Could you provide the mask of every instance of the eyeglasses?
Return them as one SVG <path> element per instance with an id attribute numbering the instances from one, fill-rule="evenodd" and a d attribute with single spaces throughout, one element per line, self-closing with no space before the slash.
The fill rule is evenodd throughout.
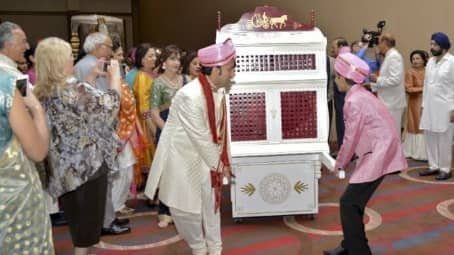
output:
<path id="1" fill-rule="evenodd" d="M 113 45 L 108 44 L 104 43 L 102 45 L 112 50 L 113 46 Z"/>

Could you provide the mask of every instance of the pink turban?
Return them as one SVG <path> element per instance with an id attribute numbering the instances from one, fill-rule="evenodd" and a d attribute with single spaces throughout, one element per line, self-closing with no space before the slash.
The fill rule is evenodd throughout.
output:
<path id="1" fill-rule="evenodd" d="M 200 49 L 197 54 L 201 65 L 203 66 L 210 67 L 221 66 L 227 64 L 231 59 L 235 58 L 235 48 L 231 40 L 232 39 L 228 39 L 222 43 L 215 44 L 204 48 Z"/>
<path id="2" fill-rule="evenodd" d="M 334 68 L 337 73 L 346 78 L 354 81 L 355 83 L 360 84 L 363 82 L 368 75 L 369 71 L 369 67 L 366 62 L 362 60 L 357 56 L 351 53 L 347 52 L 348 53 L 343 53 L 338 55 L 335 62 Z"/>

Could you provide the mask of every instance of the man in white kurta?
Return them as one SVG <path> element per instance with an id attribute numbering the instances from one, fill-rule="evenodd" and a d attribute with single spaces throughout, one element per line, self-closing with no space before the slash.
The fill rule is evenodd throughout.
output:
<path id="1" fill-rule="evenodd" d="M 159 186 L 159 199 L 169 206 L 172 215 L 178 232 L 186 241 L 192 250 L 192 254 L 203 255 L 221 254 L 222 247 L 219 210 L 215 210 L 215 193 L 211 182 L 210 171 L 217 168 L 221 159 L 222 145 L 213 142 L 213 128 L 215 124 L 217 134 L 222 132 L 220 128 L 223 117 L 226 88 L 230 86 L 234 76 L 235 60 L 235 51 L 233 43 L 229 40 L 223 43 L 213 45 L 199 50 L 198 55 L 202 68 L 202 77 L 195 79 L 178 91 L 173 99 L 168 119 L 161 135 L 160 141 L 149 173 L 145 193 L 149 198 L 153 198 Z M 212 93 L 214 116 L 211 126 L 208 111 L 207 97 L 205 93 Z M 203 91 L 203 83 L 207 86 L 207 90 Z"/>
<path id="2" fill-rule="evenodd" d="M 450 120 L 450 114 L 454 109 L 454 57 L 448 51 L 451 45 L 447 35 L 441 32 L 432 34 L 431 43 L 431 52 L 433 56 L 429 61 L 426 67 L 423 94 L 423 100 L 422 104 L 423 110 L 420 125 L 420 129 L 424 130 L 424 134 L 429 164 L 429 168 L 419 173 L 421 176 L 436 175 L 436 180 L 446 180 L 451 178 L 452 143 L 453 133 L 453 124 Z"/>
<path id="3" fill-rule="evenodd" d="M 390 34 L 383 34 L 379 40 L 378 49 L 380 53 L 386 55 L 380 69 L 378 78 L 375 74 L 370 74 L 371 86 L 372 91 L 377 92 L 377 96 L 385 105 L 392 114 L 396 124 L 398 134 L 401 134 L 401 122 L 403 113 L 406 106 L 406 100 L 404 80 L 404 64 L 402 56 L 395 48 L 396 43 L 394 37 Z"/>

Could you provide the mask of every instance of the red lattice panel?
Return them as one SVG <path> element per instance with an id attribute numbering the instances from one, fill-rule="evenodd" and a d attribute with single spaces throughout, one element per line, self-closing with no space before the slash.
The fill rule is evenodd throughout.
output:
<path id="1" fill-rule="evenodd" d="M 235 93 L 229 95 L 230 101 L 230 117 L 231 139 L 233 141 L 242 141 L 265 140 L 267 139 L 266 128 L 266 113 L 265 92 L 260 93 Z"/>
<path id="2" fill-rule="evenodd" d="M 267 72 L 284 71 L 307 70 L 316 70 L 315 54 L 275 54 L 273 55 L 240 55 L 236 57 L 236 72 Z"/>
<path id="3" fill-rule="evenodd" d="M 281 107 L 282 129 L 282 135 L 283 139 L 317 138 L 317 118 L 316 95 L 316 91 L 301 91 L 299 92 L 281 92 Z"/>

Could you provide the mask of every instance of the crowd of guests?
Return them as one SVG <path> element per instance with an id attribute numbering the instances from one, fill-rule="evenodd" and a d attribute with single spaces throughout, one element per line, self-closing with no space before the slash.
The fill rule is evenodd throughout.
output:
<path id="1" fill-rule="evenodd" d="M 330 129 L 335 131 L 338 149 L 343 144 L 345 128 L 343 114 L 345 93 L 340 92 L 335 84 L 334 58 L 345 52 L 351 52 L 367 63 L 369 67 L 368 75 L 363 84 L 382 101 L 393 116 L 397 130 L 401 137 L 405 154 L 409 158 L 417 160 L 428 160 L 429 168 L 420 172 L 420 176 L 436 175 L 435 180 L 442 181 L 451 178 L 452 142 L 452 123 L 454 104 L 454 59 L 449 52 L 451 45 L 448 36 L 443 33 L 439 32 L 433 34 L 431 38 L 430 51 L 433 57 L 423 50 L 413 50 L 409 57 L 411 66 L 406 72 L 404 66 L 404 59 L 396 48 L 396 39 L 391 33 L 385 33 L 381 35 L 376 46 L 371 48 L 368 41 L 356 41 L 350 45 L 346 39 L 341 37 L 334 39 L 331 45 L 328 70 L 328 105 L 330 113 L 334 113 L 335 117 Z M 337 157 L 337 150 L 332 156 Z"/>
<path id="2" fill-rule="evenodd" d="M 33 254 L 54 254 L 49 213 L 62 211 L 69 227 L 76 254 L 87 254 L 89 247 L 99 242 L 100 235 L 130 233 L 129 220 L 121 217 L 135 212 L 125 204 L 130 194 L 143 191 L 159 138 L 168 116 L 170 104 L 176 92 L 188 82 L 199 75 L 200 67 L 197 56 L 194 52 L 185 53 L 173 44 L 162 49 L 144 43 L 133 50 L 127 62 L 120 42 L 114 41 L 106 34 L 99 32 L 88 34 L 83 44 L 84 54 L 75 64 L 70 44 L 62 39 L 52 37 L 41 40 L 37 46 L 29 46 L 25 33 L 19 25 L 4 21 L 0 26 L 0 63 L 2 128 L 2 157 L 9 158 L 8 164 L 2 165 L 2 179 L 12 183 L 7 193 L 1 186 L 1 200 L 10 202 L 1 205 L 0 214 L 3 222 L 8 222 L 2 230 L 1 254 L 12 254 L 15 248 Z M 162 201 L 157 203 L 159 210 L 159 227 L 164 227 L 173 222 L 168 208 Z M 16 93 L 16 80 L 28 74 L 27 94 L 23 97 Z M 24 240 L 35 241 L 25 247 Z M 30 184 L 24 185 L 22 180 L 26 180 Z"/>
<path id="3" fill-rule="evenodd" d="M 172 159 L 151 166 L 156 154 L 163 154 L 166 148 L 156 149 L 163 138 L 166 147 L 185 149 L 168 136 L 180 136 L 188 141 L 214 132 L 213 139 L 204 139 L 190 151 L 178 151 L 178 155 L 187 155 L 188 165 L 196 165 L 197 154 L 207 154 L 227 150 L 214 147 L 219 142 L 216 125 L 226 120 L 210 119 L 210 129 L 203 133 L 193 124 L 206 120 L 193 115 L 205 106 L 187 100 L 195 95 L 184 85 L 197 78 L 201 81 L 187 86 L 204 86 L 214 94 L 197 95 L 197 99 L 210 97 L 213 105 L 209 111 L 220 112 L 225 105 L 225 90 L 234 75 L 234 48 L 231 42 L 208 49 L 203 69 L 196 52 L 185 52 L 174 45 L 158 48 L 149 44 L 142 44 L 131 50 L 126 58 L 121 43 L 100 32 L 89 34 L 83 43 L 84 54 L 75 64 L 70 44 L 62 39 L 52 37 L 44 39 L 35 47 L 29 47 L 25 33 L 19 25 L 4 21 L 0 26 L 0 113 L 1 145 L 0 177 L 8 182 L 7 188 L 0 185 L 0 199 L 9 202 L 0 204 L 0 222 L 5 223 L 1 231 L 0 254 L 13 254 L 15 250 L 27 251 L 31 254 L 54 254 L 49 212 L 63 211 L 69 227 L 76 254 L 88 254 L 89 247 L 98 243 L 101 235 L 122 234 L 130 232 L 129 219 L 122 217 L 135 211 L 125 204 L 130 194 L 145 191 L 150 204 L 158 207 L 159 227 L 164 228 L 175 221 L 179 231 L 195 252 L 205 254 L 209 249 L 193 235 L 207 235 L 211 230 L 215 237 L 207 243 L 220 255 L 221 248 L 219 216 L 211 211 L 214 201 L 195 209 L 196 203 L 188 204 L 171 189 L 164 185 L 173 171 L 161 174 L 163 166 L 172 170 Z M 343 132 L 351 132 L 353 120 L 360 122 L 370 119 L 377 123 L 368 122 L 363 125 L 372 129 L 402 136 L 405 155 L 418 160 L 428 159 L 429 168 L 421 172 L 420 176 L 433 175 L 440 181 L 451 178 L 452 145 L 454 113 L 454 59 L 448 51 L 451 45 L 448 36 L 442 33 L 434 33 L 431 38 L 430 50 L 433 57 L 423 50 L 415 50 L 410 54 L 411 68 L 405 73 L 403 58 L 396 48 L 396 39 L 388 33 L 382 35 L 376 48 L 379 58 L 372 58 L 367 43 L 355 42 L 350 46 L 345 38 L 337 38 L 332 42 L 328 70 L 329 74 L 328 101 L 330 110 L 334 115 L 338 146 L 347 143 L 340 151 L 338 164 L 342 167 L 353 158 L 353 148 L 360 145 L 351 141 L 368 130 L 360 130 L 355 134 Z M 353 116 L 355 108 L 350 103 L 353 99 L 345 96 L 347 91 L 357 91 L 358 98 L 370 99 L 368 92 L 350 84 L 352 80 L 374 93 L 378 99 L 363 108 L 384 105 L 383 109 L 369 109 L 376 116 L 364 115 Z M 29 86 L 24 97 L 17 92 L 16 84 L 24 72 L 28 75 Z M 343 55 L 348 66 L 355 64 L 361 77 L 358 81 L 339 65 Z M 344 202 L 346 213 L 354 214 L 349 207 L 356 196 L 346 192 Z M 374 185 L 366 185 L 370 190 L 363 202 L 363 207 L 381 181 L 380 177 Z M 210 222 L 204 217 L 197 220 L 186 212 L 202 210 Z M 202 185 L 201 199 L 209 199 L 208 193 L 212 187 Z M 179 106 L 170 111 L 170 106 L 179 90 Z M 189 226 L 199 226 L 201 221 L 215 226 L 207 230 Z M 354 240 L 346 236 L 345 245 L 352 249 Z M 389 172 L 404 168 L 405 163 L 396 159 L 401 167 L 393 167 Z M 158 186 L 163 193 L 164 202 L 157 199 Z M 181 211 L 174 203 L 184 204 L 190 209 Z M 215 168 L 218 156 L 208 157 Z M 378 136 L 373 139 L 384 141 L 390 137 Z M 373 145 L 364 149 L 384 150 Z M 188 170 L 196 183 L 199 177 Z M 223 62 L 215 57 L 224 56 L 228 61 Z M 367 68 L 363 68 L 357 58 L 367 64 Z M 217 65 L 207 68 L 210 60 Z M 163 132 L 167 124 L 172 127 Z"/>

